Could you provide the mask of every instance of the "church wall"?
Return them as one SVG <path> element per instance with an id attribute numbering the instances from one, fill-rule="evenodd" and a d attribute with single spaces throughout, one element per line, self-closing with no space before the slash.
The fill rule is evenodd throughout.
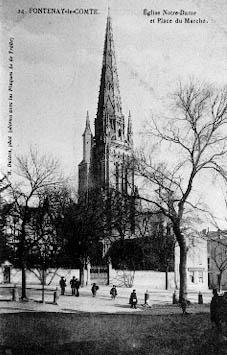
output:
<path id="1" fill-rule="evenodd" d="M 110 150 L 109 162 L 110 180 L 111 185 L 119 191 L 122 192 L 126 192 L 130 195 L 133 191 L 134 184 L 133 179 L 133 173 L 134 172 L 130 171 L 129 164 L 129 159 L 131 152 L 131 150 L 124 149 L 124 145 L 123 147 L 117 147 L 117 148 L 113 145 Z"/>

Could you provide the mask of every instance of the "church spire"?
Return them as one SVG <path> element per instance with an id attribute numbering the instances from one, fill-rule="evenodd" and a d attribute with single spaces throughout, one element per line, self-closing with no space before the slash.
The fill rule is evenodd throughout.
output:
<path id="1" fill-rule="evenodd" d="M 92 140 L 92 134 L 90 126 L 89 114 L 87 110 L 86 118 L 86 122 L 85 129 L 83 135 L 83 161 L 89 163 L 91 158 L 91 154 Z"/>
<path id="2" fill-rule="evenodd" d="M 91 133 L 90 123 L 89 114 L 88 110 L 87 109 L 86 118 L 85 130 L 83 134 L 84 136 L 87 132 Z"/>
<path id="3" fill-rule="evenodd" d="M 113 35 L 112 27 L 112 23 L 109 10 L 108 10 L 103 55 L 102 68 L 98 103 L 97 116 L 95 122 L 95 137 L 96 141 L 104 141 L 106 136 L 110 133 L 111 137 L 114 139 L 118 139 L 123 140 L 124 132 L 124 118 L 122 114 L 122 109 L 120 92 L 115 53 Z"/>
<path id="4" fill-rule="evenodd" d="M 90 129 L 90 126 L 89 113 L 87 109 L 86 122 L 86 129 Z"/>

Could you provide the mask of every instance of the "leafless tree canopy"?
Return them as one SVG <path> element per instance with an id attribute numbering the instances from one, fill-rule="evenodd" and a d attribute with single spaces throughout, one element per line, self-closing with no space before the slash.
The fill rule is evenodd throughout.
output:
<path id="1" fill-rule="evenodd" d="M 47 195 L 49 198 L 53 196 L 53 192 L 56 187 L 60 187 L 63 183 L 63 179 L 59 171 L 59 164 L 56 159 L 46 155 L 40 155 L 36 149 L 30 148 L 29 154 L 17 157 L 16 162 L 17 174 L 20 180 L 14 183 L 10 183 L 9 190 L 9 201 L 11 208 L 9 218 L 12 223 L 16 223 L 17 227 L 16 237 L 18 246 L 20 249 L 20 258 L 22 273 L 22 298 L 26 298 L 26 277 L 25 272 L 28 256 L 34 246 L 37 248 L 45 246 L 45 238 L 48 234 L 48 243 L 50 242 L 49 238 L 51 234 L 49 226 L 49 220 L 46 212 L 46 208 L 45 204 L 47 200 Z M 35 222 L 35 214 L 31 212 L 35 209 L 36 210 L 37 224 L 36 233 L 31 233 L 31 220 Z M 40 213 L 37 213 L 39 210 L 42 206 Z"/>
<path id="2" fill-rule="evenodd" d="M 189 198 L 192 191 L 194 181 L 197 176 L 206 170 L 222 176 L 225 180 L 227 175 L 227 168 L 226 164 L 227 150 L 227 92 L 226 88 L 217 93 L 208 86 L 190 83 L 187 87 L 180 85 L 179 90 L 174 94 L 175 106 L 175 114 L 163 129 L 154 118 L 153 123 L 148 132 L 149 135 L 154 138 L 167 149 L 174 153 L 175 159 L 168 161 L 169 154 L 167 159 L 163 159 L 163 153 L 158 160 L 152 156 L 148 156 L 141 152 L 136 158 L 136 167 L 140 174 L 152 183 L 155 194 L 153 201 L 170 219 L 182 218 L 185 207 L 191 207 L 192 211 L 196 206 L 191 203 Z"/>
<path id="3" fill-rule="evenodd" d="M 218 92 L 207 85 L 192 82 L 185 86 L 180 85 L 174 96 L 174 117 L 170 119 L 165 119 L 165 126 L 161 127 L 157 119 L 152 119 L 152 126 L 148 128 L 147 135 L 160 146 L 160 152 L 154 151 L 147 155 L 144 150 L 136 154 L 133 163 L 138 174 L 144 179 L 145 193 L 140 193 L 141 198 L 149 202 L 154 206 L 161 210 L 163 214 L 171 220 L 174 233 L 180 247 L 180 300 L 187 293 L 186 270 L 187 246 L 185 235 L 198 209 L 203 210 L 200 203 L 193 198 L 193 189 L 196 179 L 205 172 L 213 173 L 217 177 L 222 177 L 226 182 L 227 172 L 227 88 Z"/>
<path id="4" fill-rule="evenodd" d="M 36 149 L 30 148 L 30 151 L 28 155 L 17 156 L 16 161 L 16 165 L 17 169 L 16 173 L 25 180 L 30 186 L 32 192 L 36 192 L 38 190 L 43 189 L 61 182 L 61 176 L 59 170 L 59 162 L 54 158 L 50 156 L 46 155 L 40 155 Z"/>

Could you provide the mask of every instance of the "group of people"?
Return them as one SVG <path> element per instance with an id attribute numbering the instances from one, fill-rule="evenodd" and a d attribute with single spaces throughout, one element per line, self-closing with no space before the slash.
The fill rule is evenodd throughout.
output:
<path id="1" fill-rule="evenodd" d="M 79 297 L 79 289 L 81 285 L 79 280 L 73 276 L 71 280 L 70 281 L 71 291 L 73 296 Z M 62 276 L 59 282 L 60 287 L 61 291 L 61 295 L 64 295 L 65 293 L 66 285 L 67 287 L 66 279 Z M 91 290 L 93 297 L 95 297 L 97 292 L 99 288 L 99 286 L 94 283 L 93 284 Z"/>
<path id="2" fill-rule="evenodd" d="M 219 310 L 221 302 L 221 298 L 222 297 L 218 296 L 217 290 L 213 290 L 213 297 L 211 303 L 211 322 L 214 322 L 217 326 L 219 329 L 220 325 L 220 319 Z M 71 290 L 73 295 L 79 298 L 79 294 L 80 282 L 74 275 L 70 281 Z M 138 298 L 137 300 L 136 290 L 134 289 L 130 296 L 129 301 L 130 306 L 135 309 L 137 308 Z M 62 276 L 59 282 L 59 283 L 61 290 L 61 295 L 64 295 L 67 284 L 66 283 L 66 279 Z M 112 299 L 115 299 L 118 293 L 117 294 L 117 289 L 115 285 L 114 284 L 110 290 L 110 294 Z M 91 288 L 92 296 L 95 297 L 99 288 L 99 286 L 94 283 L 93 283 Z M 184 314 L 186 314 L 186 308 L 187 306 L 186 301 L 182 300 L 181 305 L 183 313 Z M 226 304 L 227 304 L 227 301 L 225 300 Z M 146 304 L 146 300 L 145 298 L 145 302 Z M 148 293 L 148 291 L 145 292 Z"/>
<path id="3" fill-rule="evenodd" d="M 70 284 L 72 292 L 72 295 L 79 297 L 79 294 L 80 282 L 74 275 L 70 281 Z M 131 308 L 137 308 L 136 306 L 138 301 L 136 293 L 136 289 L 135 291 L 134 289 L 130 296 L 129 301 L 130 306 L 131 304 Z M 62 276 L 59 282 L 59 283 L 61 290 L 61 295 L 64 295 L 65 293 L 66 285 L 67 287 L 66 279 Z M 95 297 L 99 288 L 99 286 L 94 283 L 93 283 L 91 288 L 92 296 Z M 117 289 L 115 285 L 113 285 L 110 291 L 111 298 L 114 299 L 116 298 L 117 294 Z"/>
<path id="4" fill-rule="evenodd" d="M 70 283 L 72 294 L 73 295 L 77 297 L 79 297 L 79 294 L 80 282 L 74 275 L 70 281 Z M 66 283 L 66 279 L 62 276 L 59 282 L 59 283 L 61 290 L 61 295 L 63 295 L 65 294 L 65 290 L 67 285 Z"/>

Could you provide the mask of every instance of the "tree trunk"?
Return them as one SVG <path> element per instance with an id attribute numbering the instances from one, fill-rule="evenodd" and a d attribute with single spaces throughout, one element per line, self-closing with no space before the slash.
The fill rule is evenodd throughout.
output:
<path id="1" fill-rule="evenodd" d="M 183 240 L 180 244 L 180 263 L 179 267 L 180 281 L 179 300 L 180 303 L 182 300 L 183 299 L 187 299 L 187 273 L 186 269 L 187 257 L 187 248 L 185 240 Z"/>
<path id="2" fill-rule="evenodd" d="M 85 272 L 85 262 L 83 262 L 85 261 L 81 262 L 80 269 L 80 276 L 79 274 L 80 283 L 81 287 L 84 287 L 85 285 L 85 274 L 84 276 Z"/>
<path id="3" fill-rule="evenodd" d="M 22 281 L 22 293 L 21 298 L 22 300 L 26 300 L 27 296 L 26 298 L 26 265 L 25 250 L 24 235 L 22 235 L 21 248 L 21 263 Z"/>
<path id="4" fill-rule="evenodd" d="M 21 263 L 22 281 L 22 293 L 21 298 L 22 300 L 26 300 L 27 299 L 26 294 L 26 254 L 27 256 L 25 249 L 25 234 L 26 236 L 25 230 L 26 218 L 24 218 L 24 220 L 22 224 L 21 239 Z"/>
<path id="5" fill-rule="evenodd" d="M 42 303 L 46 302 L 45 301 L 44 298 L 45 298 L 44 294 L 45 288 L 45 269 L 43 264 L 42 273 Z"/>
<path id="6" fill-rule="evenodd" d="M 179 302 L 183 301 L 181 300 L 183 299 L 187 299 L 187 269 L 186 271 L 187 264 L 187 246 L 186 241 L 184 236 L 181 232 L 180 227 L 178 223 L 176 223 L 173 227 L 174 233 L 180 249 L 180 258 L 179 271 L 180 281 L 179 298 Z M 178 270 L 175 271 L 178 272 Z"/>
<path id="7" fill-rule="evenodd" d="M 218 287 L 219 293 L 221 290 L 221 285 L 222 277 L 222 273 L 221 271 L 218 275 Z"/>
<path id="8" fill-rule="evenodd" d="M 23 259 L 21 262 L 22 281 L 22 292 L 21 299 L 24 300 L 27 298 L 26 295 L 26 267 L 25 262 Z"/>
<path id="9" fill-rule="evenodd" d="M 169 282 L 168 278 L 169 266 L 166 267 L 165 276 L 165 288 L 167 291 L 169 287 L 169 283 L 168 280 Z"/>

